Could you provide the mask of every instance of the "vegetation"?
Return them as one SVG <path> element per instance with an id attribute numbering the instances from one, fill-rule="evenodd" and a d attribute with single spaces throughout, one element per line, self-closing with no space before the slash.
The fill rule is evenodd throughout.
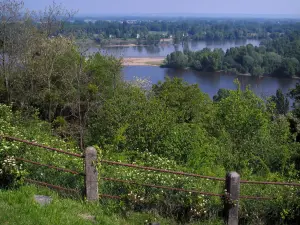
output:
<path id="1" fill-rule="evenodd" d="M 126 219 L 117 214 L 111 213 L 104 207 L 99 204 L 91 205 L 77 199 L 69 199 L 63 198 L 56 193 L 48 190 L 31 186 L 22 187 L 18 190 L 6 190 L 0 192 L 0 208 L 3 213 L 0 217 L 0 223 L 3 224 L 26 225 L 33 224 L 45 224 L 68 225 L 75 225 L 73 224 L 86 225 L 98 224 L 105 225 L 143 224 L 147 221 L 152 222 L 159 220 L 160 224 L 166 225 L 170 222 L 158 216 L 144 213 L 131 213 Z M 38 195 L 36 194 L 51 196 L 53 201 L 49 205 L 41 206 L 34 201 L 34 195 Z"/>
<path id="2" fill-rule="evenodd" d="M 296 32 L 288 36 L 263 42 L 260 47 L 254 47 L 250 44 L 246 46 L 231 48 L 225 52 L 221 49 L 215 49 L 213 50 L 206 48 L 200 51 L 192 52 L 187 50 L 183 52 L 178 51 L 170 54 L 166 57 L 164 65 L 165 67 L 178 68 L 191 68 L 195 70 L 213 72 L 221 70 L 245 74 L 250 74 L 254 76 L 273 75 L 281 77 L 287 77 L 298 76 L 300 72 L 300 35 Z"/>
<path id="3" fill-rule="evenodd" d="M 256 39 L 275 38 L 283 36 L 285 33 L 289 33 L 294 30 L 299 30 L 299 24 L 297 21 L 289 20 L 281 20 L 279 24 L 277 20 L 254 20 L 218 19 L 197 19 L 193 18 L 189 19 L 175 19 L 149 20 L 149 18 L 133 20 L 126 20 L 122 19 L 118 20 L 114 19 L 109 21 L 105 20 L 99 20 L 92 22 L 78 18 L 71 22 L 66 22 L 63 30 L 64 34 L 73 33 L 79 38 L 88 37 L 95 40 L 100 43 L 104 43 L 110 39 L 138 39 L 138 43 L 157 44 L 161 38 L 172 37 L 175 43 L 179 43 L 183 41 L 192 40 L 229 40 L 252 39 Z"/>
<path id="4" fill-rule="evenodd" d="M 29 15 L 18 14 L 23 6 L 17 1 L 5 1 L 0 7 L 9 17 L 2 17 L 1 30 L 1 56 L 3 60 L 0 66 L 0 133 L 33 141 L 79 153 L 87 146 L 92 145 L 96 147 L 101 158 L 160 168 L 177 170 L 221 177 L 225 177 L 226 172 L 234 170 L 241 174 L 242 178 L 251 180 L 299 182 L 300 161 L 299 126 L 300 85 L 296 86 L 288 95 L 294 100 L 293 111 L 289 112 L 287 97 L 280 91 L 265 102 L 248 89 L 242 92 L 237 81 L 237 90 L 220 90 L 213 101 L 195 85 L 190 85 L 179 79 L 169 79 L 154 85 L 145 80 L 138 79 L 134 82 L 126 82 L 122 79 L 120 61 L 112 57 L 96 54 L 85 59 L 81 50 L 71 39 L 55 35 L 61 28 L 62 21 L 53 19 L 50 15 L 58 15 L 58 18 L 65 18 L 64 10 L 58 10 L 56 5 L 50 7 L 42 17 L 47 20 L 38 29 Z M 121 196 L 121 201 L 101 200 L 106 209 L 86 205 L 68 200 L 58 200 L 48 207 L 28 206 L 34 189 L 22 187 L 24 178 L 30 178 L 76 189 L 80 192 L 83 187 L 83 179 L 77 176 L 57 172 L 16 161 L 14 157 L 20 157 L 39 162 L 81 171 L 83 166 L 82 160 L 60 155 L 30 146 L 1 139 L 0 146 L 0 169 L 1 188 L 0 197 L 3 210 L 12 209 L 28 224 L 39 222 L 60 224 L 59 218 L 66 218 L 62 213 L 63 209 L 72 214 L 65 224 L 72 223 L 79 216 L 74 214 L 82 210 L 93 215 L 101 214 L 95 220 L 102 224 L 141 224 L 139 217 L 145 221 L 150 215 L 159 215 L 160 223 L 173 224 L 208 224 L 212 221 L 216 224 L 221 224 L 222 216 L 222 199 L 194 194 L 160 190 L 134 185 L 105 182 L 101 180 L 99 189 L 103 193 Z M 274 186 L 244 185 L 241 190 L 243 195 L 264 196 L 271 196 L 275 198 L 268 201 L 256 201 L 240 200 L 240 222 L 246 224 L 282 224 L 299 223 L 299 193 L 296 188 L 284 186 Z M 141 171 L 98 164 L 102 176 L 153 184 L 198 190 L 217 193 L 224 193 L 224 185 L 218 182 L 158 173 Z M 274 53 L 250 45 L 242 48 L 232 49 L 225 54 L 218 50 L 211 51 L 206 49 L 197 53 L 177 53 L 182 59 L 168 57 L 183 67 L 186 62 L 193 62 L 193 66 L 207 70 L 219 70 L 225 59 L 231 56 L 235 60 L 247 59 L 243 65 L 250 65 L 251 59 L 245 56 L 253 55 L 253 59 L 260 60 L 260 53 L 269 60 L 268 68 L 273 71 L 277 57 L 271 58 Z M 10 211 L 0 217 L 0 221 L 16 222 Z M 284 57 L 298 57 L 290 55 L 284 50 Z M 104 215 L 107 209 L 111 213 L 109 218 Z M 79 223 L 86 224 L 91 222 L 79 219 Z M 55 212 L 57 217 L 50 218 Z M 21 17 L 25 23 L 19 22 Z M 263 59 L 261 63 L 268 62 Z"/>

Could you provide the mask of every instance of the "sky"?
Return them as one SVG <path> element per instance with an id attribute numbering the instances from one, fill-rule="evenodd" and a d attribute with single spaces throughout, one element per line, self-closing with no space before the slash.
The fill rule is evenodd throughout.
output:
<path id="1" fill-rule="evenodd" d="M 78 15 L 86 15 L 91 14 L 95 15 L 112 14 L 138 14 L 161 13 L 206 14 L 236 14 L 259 15 L 296 15 L 300 17 L 300 0 L 224 0 L 56 0 L 55 3 L 62 3 L 66 9 L 78 10 Z M 25 7 L 34 10 L 39 10 L 50 4 L 52 4 L 53 0 L 24 0 L 25 4 Z"/>

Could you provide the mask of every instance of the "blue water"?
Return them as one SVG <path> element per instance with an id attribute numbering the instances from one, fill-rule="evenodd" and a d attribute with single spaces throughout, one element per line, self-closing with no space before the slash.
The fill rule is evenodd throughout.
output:
<path id="1" fill-rule="evenodd" d="M 260 78 L 249 76 L 240 76 L 223 74 L 213 73 L 206 73 L 189 70 L 179 70 L 164 68 L 149 66 L 126 66 L 123 70 L 123 75 L 125 80 L 132 80 L 136 77 L 146 78 L 154 84 L 159 81 L 163 81 L 167 76 L 172 77 L 177 77 L 181 78 L 187 82 L 191 84 L 197 84 L 203 92 L 207 93 L 211 98 L 215 95 L 220 88 L 231 89 L 236 89 L 236 85 L 234 84 L 234 80 L 238 79 L 241 85 L 241 88 L 244 89 L 248 86 L 259 96 L 265 98 L 268 96 L 275 94 L 277 89 L 282 89 L 284 93 L 288 92 L 290 88 L 294 88 L 296 84 L 299 80 L 294 79 L 290 79 L 271 77 L 266 77 Z"/>
<path id="2" fill-rule="evenodd" d="M 168 43 L 162 43 L 157 46 L 134 46 L 126 47 L 122 46 L 116 47 L 104 47 L 102 48 L 92 47 L 89 49 L 89 53 L 101 52 L 103 54 L 112 55 L 118 57 L 158 57 L 165 57 L 169 54 L 177 50 L 182 51 L 183 47 L 181 44 L 175 45 Z M 212 49 L 217 48 L 221 48 L 225 51 L 232 47 L 238 47 L 243 46 L 248 44 L 252 44 L 254 46 L 259 46 L 260 42 L 259 40 L 239 40 L 237 41 L 192 41 L 188 43 L 189 49 L 192 51 L 201 50 L 204 48 L 210 48 Z"/>

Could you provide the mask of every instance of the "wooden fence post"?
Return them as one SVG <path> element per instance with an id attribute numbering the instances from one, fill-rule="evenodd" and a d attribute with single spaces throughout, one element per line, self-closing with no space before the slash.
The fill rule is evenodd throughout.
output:
<path id="1" fill-rule="evenodd" d="M 86 197 L 88 201 L 95 201 L 99 200 L 98 187 L 98 173 L 96 165 L 97 163 L 97 152 L 95 148 L 93 147 L 87 147 L 85 150 L 85 191 Z"/>
<path id="2" fill-rule="evenodd" d="M 226 224 L 231 225 L 238 225 L 238 212 L 239 204 L 238 204 L 240 188 L 240 175 L 235 172 L 231 172 L 226 175 L 226 183 L 225 185 L 227 194 L 225 203 L 224 207 L 225 213 L 225 220 Z"/>

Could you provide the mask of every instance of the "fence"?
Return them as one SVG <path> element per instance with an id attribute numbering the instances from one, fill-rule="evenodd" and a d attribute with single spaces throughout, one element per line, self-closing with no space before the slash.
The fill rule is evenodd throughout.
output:
<path id="1" fill-rule="evenodd" d="M 26 140 L 20 139 L 18 138 L 5 135 L 1 135 L 0 138 L 5 139 L 11 141 L 19 142 L 23 143 L 27 145 L 38 147 L 42 149 L 67 155 L 72 157 L 85 159 L 84 158 L 86 157 L 83 155 L 74 153 L 51 147 L 40 144 Z M 64 168 L 56 167 L 58 166 L 49 165 L 18 157 L 14 157 L 16 161 L 23 162 L 35 165 L 52 169 L 63 172 L 74 174 L 74 175 L 85 176 L 85 172 L 80 172 Z M 24 181 L 30 183 L 55 189 L 64 191 L 66 192 L 79 193 L 79 191 L 75 189 L 72 189 L 40 181 L 25 178 Z"/>
<path id="2" fill-rule="evenodd" d="M 240 180 L 240 175 L 235 172 L 228 173 L 225 178 L 215 177 L 177 171 L 141 166 L 135 164 L 131 164 L 104 160 L 97 161 L 97 153 L 94 147 L 86 147 L 84 155 L 68 152 L 60 149 L 54 148 L 14 137 L 3 135 L 0 137 L 10 141 L 22 142 L 28 145 L 35 146 L 47 150 L 56 152 L 74 157 L 81 158 L 84 160 L 84 172 L 80 172 L 41 163 L 22 158 L 15 158 L 16 160 L 44 167 L 85 177 L 85 182 L 84 195 L 88 201 L 98 201 L 100 197 L 114 199 L 121 199 L 121 197 L 107 194 L 99 194 L 98 187 L 98 178 L 97 163 L 108 164 L 107 165 L 128 167 L 141 170 L 153 171 L 161 173 L 165 173 L 198 178 L 201 179 L 208 179 L 225 183 L 226 193 L 224 194 L 205 192 L 197 190 L 191 190 L 166 186 L 151 184 L 140 183 L 135 181 L 100 176 L 100 179 L 111 182 L 115 182 L 139 185 L 147 187 L 163 189 L 181 192 L 187 192 L 199 194 L 207 196 L 215 196 L 227 199 L 224 204 L 225 219 L 227 224 L 232 225 L 238 225 L 238 215 L 239 199 L 266 200 L 272 199 L 271 197 L 265 196 L 266 197 L 258 196 L 240 196 L 240 184 L 246 184 L 253 185 L 251 184 L 268 185 L 280 185 L 300 187 L 300 183 L 280 182 L 270 182 L 254 181 Z M 63 187 L 35 180 L 25 179 L 25 181 L 34 184 L 65 191 L 72 192 L 79 192 L 76 190 Z"/>

